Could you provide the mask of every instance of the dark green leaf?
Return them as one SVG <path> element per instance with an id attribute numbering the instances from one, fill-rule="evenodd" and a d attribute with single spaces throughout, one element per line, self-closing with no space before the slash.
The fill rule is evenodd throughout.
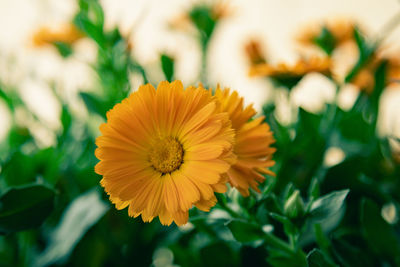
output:
<path id="1" fill-rule="evenodd" d="M 322 50 L 329 55 L 331 55 L 334 49 L 335 49 L 336 43 L 335 37 L 332 34 L 326 27 L 323 27 L 320 34 L 314 39 L 315 44 L 319 46 Z"/>
<path id="2" fill-rule="evenodd" d="M 106 110 L 105 109 L 102 103 L 98 98 L 91 94 L 84 92 L 80 92 L 80 96 L 81 96 L 86 106 L 89 111 L 97 114 L 103 117 L 105 117 Z"/>
<path id="3" fill-rule="evenodd" d="M 60 42 L 54 42 L 53 44 L 57 49 L 61 56 L 65 58 L 69 57 L 73 52 L 72 46 L 66 43 Z"/>
<path id="4" fill-rule="evenodd" d="M 93 225 L 99 221 L 108 209 L 108 207 L 101 199 L 98 190 L 91 190 L 75 199 L 66 209 L 61 219 L 59 224 L 51 235 L 51 239 L 45 251 L 39 255 L 36 261 L 36 266 L 47 266 L 66 259 L 73 250 L 76 245 L 83 236 Z"/>
<path id="5" fill-rule="evenodd" d="M 269 254 L 267 258 L 268 263 L 272 266 L 277 267 L 291 266 L 292 267 L 307 267 L 306 255 L 304 253 L 301 249 L 291 252 L 284 250 L 272 248 L 269 248 L 268 251 Z"/>
<path id="6" fill-rule="evenodd" d="M 61 115 L 61 121 L 63 128 L 63 134 L 65 135 L 68 131 L 71 125 L 72 121 L 72 116 L 67 106 L 63 105 Z"/>
<path id="7" fill-rule="evenodd" d="M 364 37 L 363 36 L 358 29 L 354 29 L 354 36 L 359 52 L 359 58 L 357 62 L 353 68 L 345 78 L 345 82 L 351 82 L 352 80 L 358 73 L 369 61 L 375 50 L 375 49 L 372 45 L 368 44 Z"/>
<path id="8" fill-rule="evenodd" d="M 328 257 L 327 255 L 326 255 L 321 251 L 317 249 L 313 249 L 307 256 L 307 259 L 308 267 L 334 267 L 338 265 L 332 263 L 332 262 Z"/>
<path id="9" fill-rule="evenodd" d="M 367 199 L 363 199 L 362 204 L 361 223 L 362 221 L 362 231 L 366 240 L 373 250 L 382 256 L 392 260 L 396 258 L 398 263 L 400 263 L 400 245 L 399 240 L 396 236 L 395 230 L 381 217 L 381 213 L 378 205 L 371 200 Z"/>
<path id="10" fill-rule="evenodd" d="M 160 58 L 162 69 L 166 79 L 170 82 L 173 80 L 174 72 L 174 58 L 171 57 L 165 54 L 162 54 Z"/>
<path id="11" fill-rule="evenodd" d="M 257 225 L 246 222 L 244 221 L 234 220 L 228 223 L 228 227 L 231 231 L 234 237 L 237 241 L 242 243 L 251 245 L 256 247 L 256 246 L 260 245 L 263 241 L 265 234 L 259 226 Z"/>
<path id="12" fill-rule="evenodd" d="M 326 219 L 337 213 L 341 208 L 347 195 L 349 192 L 349 190 L 343 190 L 341 191 L 336 191 L 324 196 L 319 198 L 314 202 L 313 203 L 311 207 L 310 214 L 311 218 L 316 221 L 321 221 Z"/>
<path id="13" fill-rule="evenodd" d="M 81 13 L 78 13 L 74 19 L 74 24 L 83 32 L 89 37 L 92 38 L 102 49 L 104 46 L 104 37 L 103 30 L 101 26 L 96 25 L 91 21 L 89 19 L 85 14 Z"/>
<path id="14" fill-rule="evenodd" d="M 237 266 L 237 259 L 236 255 L 228 245 L 228 243 L 220 242 L 210 245 L 205 247 L 200 250 L 200 254 L 202 263 L 205 266 L 213 267 L 230 266 Z"/>
<path id="15" fill-rule="evenodd" d="M 53 210 L 55 194 L 53 190 L 42 185 L 31 185 L 17 188 L 12 188 L 0 197 L 0 233 L 8 233 L 39 227 L 50 214 Z"/>

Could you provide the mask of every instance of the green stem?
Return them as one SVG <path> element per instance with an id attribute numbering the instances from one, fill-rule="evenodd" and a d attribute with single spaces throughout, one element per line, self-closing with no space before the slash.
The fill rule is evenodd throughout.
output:
<path id="1" fill-rule="evenodd" d="M 265 233 L 265 242 L 272 247 L 279 249 L 286 252 L 290 254 L 294 253 L 294 251 L 292 247 L 284 241 L 279 238 L 274 236 L 274 235 L 267 233 Z"/>
<path id="2" fill-rule="evenodd" d="M 227 205 L 227 201 L 225 195 L 221 194 L 218 194 L 216 195 L 218 200 L 217 204 L 220 208 L 224 210 L 228 213 L 229 213 L 232 217 L 237 218 L 243 217 L 238 214 L 238 213 L 233 210 Z"/>
<path id="3" fill-rule="evenodd" d="M 207 71 L 207 63 L 208 45 L 208 41 L 203 41 L 201 45 L 201 65 L 200 76 L 199 80 L 202 82 L 205 87 L 208 86 Z"/>

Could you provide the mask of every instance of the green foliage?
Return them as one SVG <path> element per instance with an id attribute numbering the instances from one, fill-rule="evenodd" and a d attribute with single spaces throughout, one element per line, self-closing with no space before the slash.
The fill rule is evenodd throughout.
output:
<path id="1" fill-rule="evenodd" d="M 323 51 L 329 55 L 331 55 L 334 49 L 336 48 L 337 42 L 335 39 L 335 38 L 331 32 L 325 27 L 323 27 L 321 31 L 320 35 L 316 36 L 316 37 L 314 40 L 315 44 L 317 44 Z"/>
<path id="2" fill-rule="evenodd" d="M 49 216 L 53 209 L 54 205 L 55 192 L 50 188 L 40 185 L 32 185 L 30 186 L 26 186 L 8 189 L 8 191 L 0 196 L 0 234 L 5 234 L 28 229 L 38 227 L 42 224 L 45 219 Z"/>
<path id="3" fill-rule="evenodd" d="M 165 54 L 162 54 L 160 57 L 161 65 L 163 72 L 167 81 L 171 82 L 173 80 L 174 72 L 174 59 L 171 57 Z"/>
<path id="4" fill-rule="evenodd" d="M 77 199 L 73 200 L 64 212 L 59 224 L 53 231 L 49 244 L 45 250 L 37 257 L 35 265 L 40 266 L 45 266 L 64 261 L 70 254 L 79 241 L 84 235 L 104 214 L 108 210 L 108 206 L 101 200 L 98 190 L 95 189 L 80 195 Z"/>
<path id="5" fill-rule="evenodd" d="M 276 151 L 273 157 L 276 163 L 272 168 L 277 177 L 268 177 L 260 186 L 261 193 L 252 192 L 246 199 L 232 188 L 225 194 L 217 194 L 218 202 L 209 214 L 192 208 L 190 212 L 190 223 L 184 227 L 164 227 L 156 220 L 146 224 L 127 215 L 127 211 L 117 211 L 99 187 L 100 177 L 93 171 L 97 160 L 94 155 L 97 126 L 106 118 L 106 112 L 131 92 L 130 76 L 136 72 L 147 83 L 147 70 L 132 56 L 129 36 L 123 36 L 118 28 L 108 29 L 104 28 L 104 14 L 101 4 L 95 0 L 78 0 L 79 8 L 73 22 L 96 47 L 97 59 L 91 66 L 97 75 L 97 84 L 78 94 L 88 112 L 88 118 L 83 118 L 72 109 L 69 102 L 58 94 L 58 87 L 53 91 L 61 106 L 60 121 L 61 129 L 54 131 L 55 143 L 45 148 L 34 135 L 34 129 L 16 120 L 17 109 L 29 114 L 34 124 L 49 130 L 45 122 L 41 121 L 25 104 L 14 85 L 0 83 L 0 100 L 5 103 L 12 116 L 11 128 L 0 148 L 0 266 L 259 266 L 329 266 L 400 266 L 399 214 L 400 200 L 400 164 L 394 159 L 388 138 L 377 136 L 377 122 L 380 98 L 387 82 L 387 62 L 381 62 L 374 72 L 375 83 L 372 93 L 360 93 L 352 108 L 344 111 L 334 103 L 327 104 L 321 112 L 314 113 L 301 108 L 296 109 L 297 118 L 285 125 L 276 115 L 276 107 L 273 101 L 263 107 L 263 113 L 274 134 Z M 195 5 L 187 14 L 197 30 L 199 46 L 202 50 L 202 74 L 198 81 L 206 84 L 206 63 L 208 48 L 220 19 L 215 16 L 212 5 Z M 377 46 L 355 29 L 354 36 L 360 55 L 356 64 L 346 77 L 347 82 L 352 81 L 359 71 L 369 64 L 376 53 Z M 327 55 L 331 55 L 338 43 L 328 29 L 324 28 L 314 41 Z M 175 58 L 161 53 L 159 61 L 166 80 L 175 80 Z M 341 148 L 345 155 L 341 162 L 328 166 L 324 160 L 331 147 Z M 274 81 L 289 88 L 301 81 L 300 77 L 280 77 Z M 74 52 L 70 44 L 54 43 L 62 57 L 69 57 Z M 389 203 L 390 210 L 384 212 Z M 395 143 L 399 138 L 391 138 Z"/>
<path id="6" fill-rule="evenodd" d="M 349 190 L 343 190 L 341 191 L 336 191 L 315 200 L 311 206 L 310 213 L 311 218 L 316 221 L 320 221 L 329 218 L 334 215 L 342 208 L 344 201 L 346 197 L 349 192 Z"/>

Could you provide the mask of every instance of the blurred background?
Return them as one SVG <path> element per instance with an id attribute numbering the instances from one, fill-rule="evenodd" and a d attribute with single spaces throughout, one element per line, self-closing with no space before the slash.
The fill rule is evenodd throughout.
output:
<path id="1" fill-rule="evenodd" d="M 400 266 L 400 232 L 399 228 L 400 176 L 400 26 L 400 4 L 398 0 L 234 0 L 230 1 L 140 0 L 13 0 L 0 0 L 0 235 L 0 255 L 0 266 L 302 266 L 317 246 L 328 260 L 312 266 L 349 266 Z M 234 89 L 261 114 L 265 115 L 277 139 L 276 165 L 277 183 L 268 179 L 262 187 L 262 194 L 245 199 L 233 191 L 209 214 L 191 210 L 191 222 L 183 227 L 164 227 L 156 220 L 149 224 L 128 217 L 126 211 L 117 211 L 98 184 L 100 177 L 95 173 L 94 140 L 99 134 L 98 126 L 105 121 L 105 112 L 145 82 L 155 84 L 164 79 L 180 79 L 185 86 L 202 84 L 215 88 L 217 84 Z M 334 205 L 317 224 L 314 236 L 312 217 L 292 218 L 270 207 L 276 202 L 283 213 L 296 189 L 310 208 L 319 195 L 331 193 Z M 350 38 L 329 50 L 329 37 L 336 32 L 328 26 L 338 21 L 341 34 L 350 26 Z M 319 27 L 330 29 L 328 36 L 322 30 L 320 47 L 305 44 L 298 40 Z M 273 232 L 291 245 L 293 250 L 280 254 L 265 235 Z M 225 225 L 237 219 L 251 221 L 251 226 L 229 227 Z M 386 62 L 392 69 L 385 79 L 380 76 Z M 329 69 L 326 73 L 325 65 L 314 58 L 329 58 Z M 266 68 L 252 73 L 252 68 L 260 62 Z M 343 203 L 346 193 L 350 192 L 346 210 Z M 288 225 L 301 234 L 295 238 Z M 376 235 L 373 229 L 384 229 Z M 364 74 L 349 76 L 354 71 Z"/>
<path id="2" fill-rule="evenodd" d="M 253 103 L 258 111 L 268 98 L 269 91 L 262 79 L 248 77 L 248 65 L 244 51 L 244 45 L 251 39 L 259 40 L 264 51 L 272 62 L 283 61 L 293 63 L 298 57 L 298 48 L 294 41 L 296 34 L 309 24 L 329 18 L 350 18 L 358 23 L 372 36 L 377 35 L 387 21 L 399 11 L 399 3 L 395 0 L 369 1 L 356 0 L 320 1 L 309 0 L 303 1 L 232 0 L 224 2 L 229 4 L 229 16 L 219 24 L 209 48 L 208 59 L 209 63 L 208 72 L 209 81 L 212 86 L 219 83 L 223 86 L 231 87 L 245 97 L 247 103 Z M 72 20 L 78 8 L 77 2 L 68 0 L 37 0 L 33 1 L 23 0 L 10 1 L 2 0 L 0 4 L 0 32 L 1 80 L 19 84 L 26 102 L 32 107 L 32 111 L 46 119 L 52 129 L 60 127 L 57 123 L 60 107 L 49 92 L 49 82 L 55 82 L 63 92 L 72 98 L 79 91 L 94 88 L 96 77 L 89 65 L 96 60 L 96 47 L 90 40 L 82 39 L 74 47 L 75 53 L 65 61 L 52 47 L 36 47 L 33 43 L 33 35 L 41 27 L 51 25 L 56 28 Z M 152 68 L 148 75 L 155 81 L 163 79 L 160 65 L 158 61 L 160 53 L 167 53 L 176 57 L 175 76 L 187 85 L 196 81 L 201 59 L 198 42 L 185 31 L 173 29 L 170 24 L 179 23 L 179 18 L 196 1 L 171 0 L 131 1 L 127 0 L 113 1 L 100 1 L 104 8 L 105 28 L 110 29 L 118 27 L 123 35 L 127 36 L 133 47 L 132 52 L 140 64 Z M 400 29 L 396 29 L 386 40 L 392 50 L 400 49 L 396 44 L 400 38 Z M 330 85 L 317 83 L 315 90 L 311 90 L 312 98 L 321 98 L 321 90 L 325 92 Z M 1 119 L 0 137 L 5 135 L 10 124 L 6 119 Z M 130 80 L 133 91 L 143 82 L 133 76 Z M 399 99 L 398 93 L 390 92 L 389 98 L 394 102 Z M 391 110 L 383 113 L 396 113 L 391 107 L 397 105 L 389 103 L 384 107 Z M 2 118 L 7 113 L 1 101 Z M 354 93 L 349 92 L 345 98 L 354 99 Z M 385 124 L 385 129 L 393 122 L 391 117 Z M 350 61 L 355 57 L 350 54 L 344 61 Z M 50 142 L 51 138 L 43 138 Z"/>

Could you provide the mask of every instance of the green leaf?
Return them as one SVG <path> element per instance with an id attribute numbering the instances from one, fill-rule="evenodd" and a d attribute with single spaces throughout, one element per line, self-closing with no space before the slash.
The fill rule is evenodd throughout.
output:
<path id="1" fill-rule="evenodd" d="M 89 19 L 86 15 L 82 13 L 78 13 L 75 17 L 74 20 L 74 24 L 83 32 L 89 37 L 95 41 L 99 46 L 99 47 L 104 48 L 105 39 L 104 36 L 103 30 L 101 26 L 96 25 L 91 21 Z"/>
<path id="2" fill-rule="evenodd" d="M 348 112 L 342 112 L 338 127 L 342 136 L 348 140 L 357 141 L 363 143 L 370 143 L 372 138 L 374 138 L 375 130 L 373 126 L 370 121 L 366 121 L 363 110 L 352 110 Z M 362 94 L 359 98 L 363 98 Z"/>
<path id="3" fill-rule="evenodd" d="M 334 267 L 338 265 L 332 263 L 332 262 L 328 257 L 327 255 L 326 255 L 321 251 L 317 249 L 313 249 L 307 256 L 307 259 L 308 267 Z"/>
<path id="4" fill-rule="evenodd" d="M 297 218 L 303 215 L 305 210 L 304 209 L 304 203 L 301 197 L 300 192 L 300 191 L 296 189 L 286 201 L 284 207 L 284 214 L 290 218 Z"/>
<path id="5" fill-rule="evenodd" d="M 65 58 L 69 57 L 73 52 L 72 46 L 66 43 L 60 42 L 54 42 L 53 44 L 57 49 L 61 56 Z"/>
<path id="6" fill-rule="evenodd" d="M 63 105 L 61 115 L 61 121 L 63 128 L 63 134 L 65 135 L 68 131 L 71 125 L 72 121 L 72 116 L 67 106 Z"/>
<path id="7" fill-rule="evenodd" d="M 353 68 L 348 74 L 345 78 L 345 82 L 347 83 L 351 81 L 358 73 L 369 61 L 375 50 L 375 47 L 374 47 L 367 43 L 367 42 L 357 28 L 354 31 L 354 36 L 359 52 L 359 58 L 357 62 Z"/>
<path id="8" fill-rule="evenodd" d="M 331 55 L 334 49 L 335 49 L 336 43 L 335 37 L 332 34 L 326 27 L 323 27 L 321 32 L 314 40 L 315 44 L 319 46 L 326 54 Z"/>
<path id="9" fill-rule="evenodd" d="M 200 33 L 202 38 L 202 45 L 207 45 L 207 44 L 210 39 L 212 35 L 217 22 L 213 18 L 212 12 L 212 8 L 211 6 L 203 5 L 199 5 L 195 7 L 190 11 L 189 15 L 191 19 L 191 20 L 196 27 Z"/>
<path id="10" fill-rule="evenodd" d="M 211 245 L 204 247 L 200 250 L 200 254 L 202 261 L 203 266 L 213 267 L 213 266 L 217 267 L 226 266 L 237 266 L 237 254 L 233 252 L 226 242 L 220 242 L 212 244 Z"/>
<path id="11" fill-rule="evenodd" d="M 287 266 L 294 267 L 306 267 L 307 265 L 306 256 L 302 250 L 301 249 L 291 252 L 284 250 L 272 248 L 269 248 L 268 251 L 269 254 L 267 258 L 268 263 L 272 266 L 277 267 L 283 267 Z"/>
<path id="12" fill-rule="evenodd" d="M 162 69 L 166 79 L 170 82 L 172 81 L 174 74 L 174 58 L 171 57 L 165 54 L 162 54 L 160 58 L 161 64 Z"/>
<path id="13" fill-rule="evenodd" d="M 103 105 L 99 99 L 93 95 L 85 92 L 81 92 L 79 93 L 83 100 L 88 110 L 93 113 L 96 113 L 101 116 L 105 118 L 105 115 L 106 111 Z"/>
<path id="14" fill-rule="evenodd" d="M 14 111 L 14 104 L 12 98 L 6 94 L 7 93 L 3 90 L 2 85 L 0 82 L 0 98 L 4 100 L 8 107 L 11 111 Z"/>
<path id="15" fill-rule="evenodd" d="M 5 193 L 0 198 L 0 233 L 3 234 L 39 227 L 50 214 L 53 211 L 55 194 L 53 190 L 42 185 L 30 185 L 28 186 L 12 188 Z"/>
<path id="16" fill-rule="evenodd" d="M 102 6 L 100 5 L 98 1 L 90 1 L 90 3 L 89 7 L 91 12 L 90 12 L 92 19 L 93 23 L 99 27 L 99 28 L 103 28 L 104 22 L 104 14 Z"/>
<path id="17" fill-rule="evenodd" d="M 73 250 L 76 245 L 90 228 L 100 220 L 109 208 L 101 199 L 98 190 L 92 190 L 83 194 L 74 200 L 66 209 L 61 219 L 59 224 L 51 235 L 51 238 L 49 244 L 42 254 L 40 254 L 36 260 L 35 266 L 47 266 L 52 264 L 61 262 L 67 258 Z"/>
<path id="18" fill-rule="evenodd" d="M 314 202 L 313 203 L 311 207 L 310 214 L 311 218 L 315 221 L 322 221 L 334 215 L 340 210 L 344 203 L 344 201 L 346 197 L 349 192 L 349 190 L 343 190 L 339 191 L 336 191 L 324 196 L 319 198 Z"/>
<path id="19" fill-rule="evenodd" d="M 308 194 L 311 198 L 315 199 L 319 197 L 320 195 L 320 188 L 319 181 L 317 177 L 314 177 L 311 181 L 308 190 Z"/>
<path id="20" fill-rule="evenodd" d="M 257 225 L 246 222 L 244 221 L 234 220 L 228 223 L 228 227 L 232 233 L 234 237 L 238 242 L 250 245 L 254 247 L 256 247 L 260 245 L 263 241 L 265 234 L 259 226 Z"/>
<path id="21" fill-rule="evenodd" d="M 396 233 L 393 227 L 391 226 L 382 218 L 380 210 L 377 204 L 371 200 L 367 199 L 363 199 L 362 204 L 361 221 L 362 225 L 361 225 L 363 234 L 369 245 L 374 251 L 380 255 L 389 259 L 396 259 L 397 263 L 400 264 L 400 253 L 399 255 L 400 247 L 400 240 L 396 237 Z"/>

